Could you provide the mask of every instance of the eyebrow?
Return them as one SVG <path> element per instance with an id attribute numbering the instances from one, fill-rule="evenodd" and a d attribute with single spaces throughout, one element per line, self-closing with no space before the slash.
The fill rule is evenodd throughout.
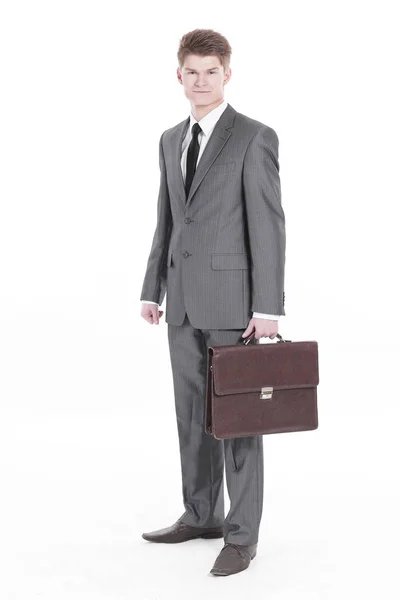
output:
<path id="1" fill-rule="evenodd" d="M 196 70 L 188 67 L 185 67 L 185 70 L 188 71 L 192 71 L 197 72 Z M 213 67 L 209 69 L 207 69 L 208 71 L 218 69 L 218 67 L 216 66 L 214 67 Z"/>

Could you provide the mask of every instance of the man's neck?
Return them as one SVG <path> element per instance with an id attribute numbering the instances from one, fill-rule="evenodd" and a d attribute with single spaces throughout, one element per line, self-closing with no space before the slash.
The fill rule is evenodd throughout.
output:
<path id="1" fill-rule="evenodd" d="M 199 121 L 206 115 L 218 106 L 224 102 L 224 98 L 222 98 L 208 105 L 197 105 L 197 106 L 193 104 L 191 106 L 191 112 L 194 118 L 198 121 Z"/>

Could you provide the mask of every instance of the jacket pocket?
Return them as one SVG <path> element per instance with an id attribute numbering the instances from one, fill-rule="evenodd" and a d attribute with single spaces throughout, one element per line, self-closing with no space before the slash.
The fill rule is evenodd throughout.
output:
<path id="1" fill-rule="evenodd" d="M 211 266 L 213 270 L 243 269 L 249 269 L 248 258 L 246 253 L 213 253 L 212 255 Z"/>

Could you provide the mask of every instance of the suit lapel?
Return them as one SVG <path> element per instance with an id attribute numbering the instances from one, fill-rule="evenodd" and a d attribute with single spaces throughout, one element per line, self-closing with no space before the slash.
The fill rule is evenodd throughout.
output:
<path id="1" fill-rule="evenodd" d="M 185 184 L 183 177 L 181 166 L 181 149 L 184 137 L 188 126 L 190 122 L 190 117 L 186 117 L 188 118 L 178 125 L 176 130 L 171 140 L 173 152 L 174 160 L 174 170 L 180 198 L 181 202 L 185 206 L 186 199 Z"/>
<path id="2" fill-rule="evenodd" d="M 185 184 L 183 178 L 181 167 L 181 146 L 190 121 L 189 117 L 178 125 L 171 140 L 173 146 L 174 160 L 174 169 L 178 186 L 179 194 L 184 210 L 187 209 L 196 191 L 204 177 L 230 137 L 232 133 L 229 129 L 233 127 L 236 111 L 229 103 L 217 122 L 198 163 L 187 200 L 186 201 Z"/>

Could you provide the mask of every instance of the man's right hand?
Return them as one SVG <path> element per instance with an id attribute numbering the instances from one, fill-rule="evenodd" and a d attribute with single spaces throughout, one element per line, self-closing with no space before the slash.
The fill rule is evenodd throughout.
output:
<path id="1" fill-rule="evenodd" d="M 149 303 L 144 303 L 143 301 L 141 311 L 141 315 L 145 320 L 151 324 L 159 324 L 159 319 L 163 314 L 164 311 L 160 310 L 158 305 Z"/>

